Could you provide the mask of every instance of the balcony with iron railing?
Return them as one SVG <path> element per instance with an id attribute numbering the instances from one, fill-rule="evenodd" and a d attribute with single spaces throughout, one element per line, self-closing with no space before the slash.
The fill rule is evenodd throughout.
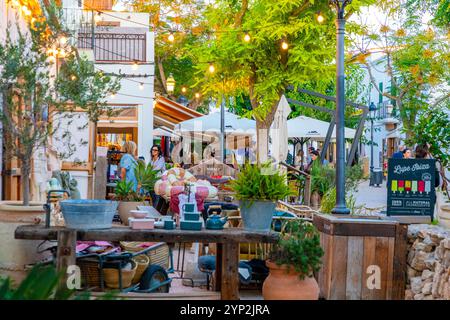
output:
<path id="1" fill-rule="evenodd" d="M 143 62 L 147 62 L 147 34 L 145 28 L 123 27 L 112 24 L 108 26 L 105 22 L 102 26 L 96 25 L 95 19 L 96 11 L 92 10 L 83 10 L 79 8 L 65 8 L 63 11 L 63 23 L 73 36 L 71 41 L 80 49 L 89 49 L 93 50 L 95 62 L 102 63 L 116 63 Z"/>

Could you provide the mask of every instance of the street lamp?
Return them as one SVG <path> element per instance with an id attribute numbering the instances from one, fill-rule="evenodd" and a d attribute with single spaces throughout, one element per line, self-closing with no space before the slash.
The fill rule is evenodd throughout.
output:
<path id="1" fill-rule="evenodd" d="M 350 210 L 346 207 L 345 194 L 345 130 L 344 126 L 345 114 L 345 90 L 344 57 L 345 20 L 344 12 L 345 8 L 352 0 L 331 0 L 330 3 L 336 7 L 337 15 L 336 22 L 335 22 L 337 31 L 336 74 L 336 93 L 337 97 L 336 102 L 336 202 L 335 206 L 332 210 L 332 214 L 349 214 Z"/>
<path id="2" fill-rule="evenodd" d="M 172 74 L 170 74 L 166 81 L 166 86 L 168 94 L 169 93 L 173 93 L 175 88 L 175 79 L 174 79 Z"/>

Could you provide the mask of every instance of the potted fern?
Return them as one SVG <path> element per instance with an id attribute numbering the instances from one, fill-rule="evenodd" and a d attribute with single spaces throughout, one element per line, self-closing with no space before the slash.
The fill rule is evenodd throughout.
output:
<path id="1" fill-rule="evenodd" d="M 270 163 L 252 165 L 247 163 L 241 169 L 236 179 L 231 182 L 231 186 L 237 199 L 240 200 L 240 208 L 244 229 L 255 231 L 270 231 L 271 224 L 273 215 L 277 201 L 282 199 L 294 193 L 286 183 L 286 176 L 278 171 L 273 170 Z"/>
<path id="2" fill-rule="evenodd" d="M 118 182 L 115 190 L 116 200 L 120 201 L 118 208 L 120 218 L 125 225 L 128 225 L 128 218 L 131 217 L 130 210 L 136 210 L 138 206 L 145 204 L 145 200 L 150 192 L 152 191 L 157 180 L 157 171 L 153 170 L 151 164 L 146 164 L 142 161 L 138 161 L 134 171 L 138 186 L 135 192 L 133 189 L 134 183 L 131 181 L 122 180 Z"/>
<path id="3" fill-rule="evenodd" d="M 273 246 L 266 264 L 270 271 L 269 276 L 265 279 L 262 292 L 265 300 L 317 300 L 319 296 L 319 287 L 312 274 L 320 269 L 323 251 L 320 245 L 320 239 L 319 234 L 316 229 L 311 223 L 301 220 L 293 220 L 286 224 L 285 228 L 281 233 L 279 241 Z"/>

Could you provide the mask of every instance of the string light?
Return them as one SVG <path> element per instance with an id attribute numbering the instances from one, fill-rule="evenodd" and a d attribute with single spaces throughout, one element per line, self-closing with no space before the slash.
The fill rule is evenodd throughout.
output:
<path id="1" fill-rule="evenodd" d="M 63 58 L 67 55 L 66 54 L 65 50 L 61 48 L 60 50 L 59 48 L 58 56 L 62 58 Z"/>
<path id="2" fill-rule="evenodd" d="M 168 37 L 168 39 L 171 43 L 172 42 L 176 39 L 175 38 L 172 32 L 171 32 Z"/>
<path id="3" fill-rule="evenodd" d="M 209 65 L 209 71 L 210 73 L 214 73 L 215 72 L 215 68 L 213 64 L 211 62 Z"/>
<path id="4" fill-rule="evenodd" d="M 72 75 L 71 78 L 72 81 L 74 81 L 78 78 L 74 75 Z"/>
<path id="5" fill-rule="evenodd" d="M 137 70 L 138 69 L 138 65 L 137 61 L 134 61 L 132 65 L 132 70 Z"/>
<path id="6" fill-rule="evenodd" d="M 187 92 L 187 88 L 183 86 L 181 90 L 183 92 L 181 93 L 186 93 Z"/>
<path id="7" fill-rule="evenodd" d="M 67 42 L 67 37 L 63 36 L 62 35 L 59 39 L 59 43 L 62 45 L 65 45 Z"/>
<path id="8" fill-rule="evenodd" d="M 283 39 L 281 46 L 281 47 L 283 50 L 287 50 L 289 47 L 288 43 L 284 40 Z"/>
<path id="9" fill-rule="evenodd" d="M 317 17 L 317 21 L 320 23 L 322 23 L 324 20 L 324 18 L 320 11 L 319 10 Z"/>
<path id="10" fill-rule="evenodd" d="M 200 93 L 196 92 L 198 93 L 195 93 L 195 98 L 198 98 L 196 99 L 200 98 Z"/>
<path id="11" fill-rule="evenodd" d="M 245 42 L 250 42 L 251 38 L 249 34 L 247 33 L 249 32 L 245 32 L 244 39 Z"/>
<path id="12" fill-rule="evenodd" d="M 97 12 L 95 16 L 94 17 L 94 21 L 97 23 L 101 21 L 102 20 L 101 16 L 101 12 Z"/>
<path id="13" fill-rule="evenodd" d="M 139 89 L 142 91 L 144 88 L 144 84 L 142 83 L 139 84 Z"/>
<path id="14" fill-rule="evenodd" d="M 115 94 L 113 93 L 111 93 L 110 97 L 111 99 L 115 99 Z"/>

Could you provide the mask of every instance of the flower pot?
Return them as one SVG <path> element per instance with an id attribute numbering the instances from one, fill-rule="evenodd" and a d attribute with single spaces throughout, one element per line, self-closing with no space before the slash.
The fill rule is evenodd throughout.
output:
<path id="1" fill-rule="evenodd" d="M 16 228 L 22 225 L 26 225 L 44 223 L 45 219 L 45 212 L 43 208 L 43 203 L 37 202 L 30 202 L 30 206 L 23 206 L 21 201 L 2 201 L 0 204 L 0 242 L 1 246 L 0 253 L 0 276 L 10 276 L 16 284 L 20 283 L 26 275 L 25 267 L 29 264 L 35 263 L 51 256 L 51 252 L 47 251 L 41 254 L 37 253 L 37 247 L 41 244 L 42 240 L 23 240 L 15 239 L 14 235 Z M 40 247 L 41 251 L 46 248 L 46 244 Z"/>
<path id="2" fill-rule="evenodd" d="M 305 277 L 302 281 L 299 277 L 299 273 L 295 271 L 292 266 L 289 270 L 287 265 L 283 265 L 279 266 L 275 263 L 270 261 L 266 261 L 266 265 L 270 270 L 269 275 L 265 280 L 263 284 L 262 293 L 265 300 L 317 300 L 319 297 L 319 287 L 314 277 Z"/>
<path id="3" fill-rule="evenodd" d="M 146 205 L 141 201 L 133 202 L 120 201 L 119 204 L 118 209 L 119 215 L 121 220 L 124 225 L 128 225 L 128 218 L 133 217 L 131 213 L 130 212 L 131 210 L 135 210 L 139 209 L 137 207 L 142 205 Z"/>
<path id="4" fill-rule="evenodd" d="M 243 224 L 243 229 L 250 231 L 270 231 L 271 227 L 272 219 L 275 209 L 276 203 L 271 201 L 240 201 L 240 206 L 241 216 Z"/>

